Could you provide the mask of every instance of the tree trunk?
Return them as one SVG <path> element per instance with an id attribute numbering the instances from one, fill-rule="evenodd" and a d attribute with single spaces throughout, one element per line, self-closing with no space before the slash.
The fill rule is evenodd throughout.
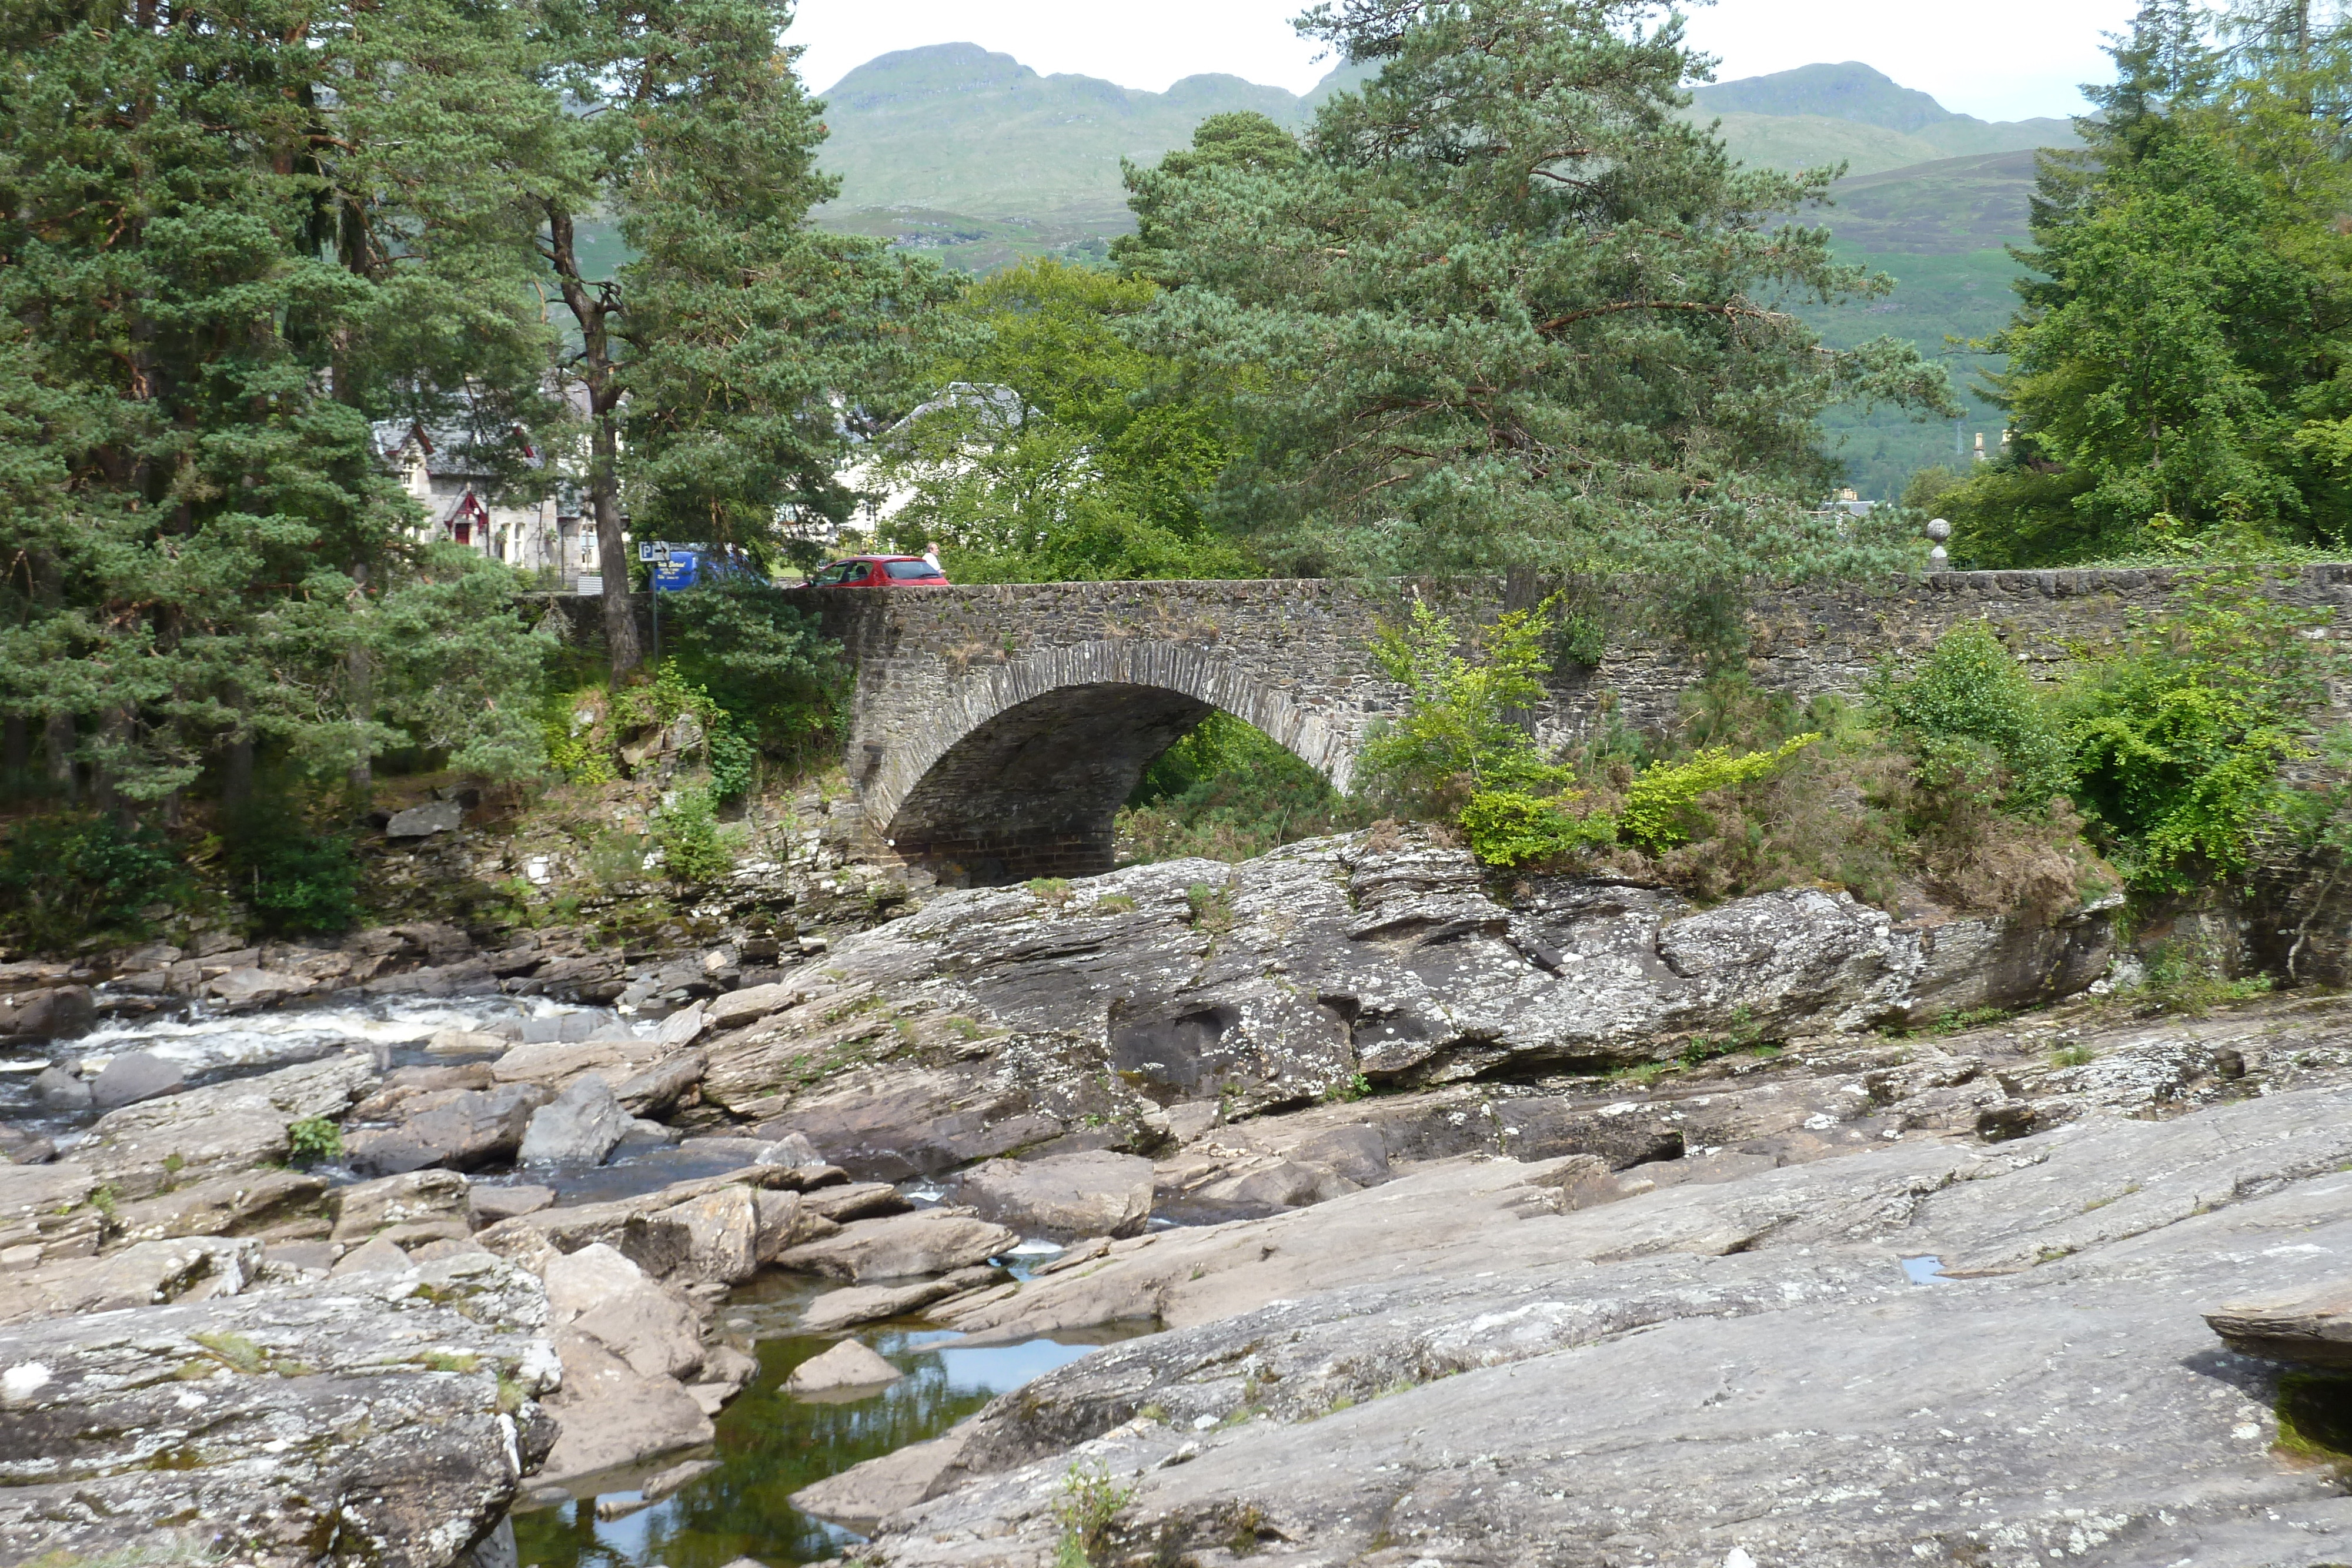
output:
<path id="1" fill-rule="evenodd" d="M 598 542 L 604 624 L 612 680 L 619 685 L 643 664 L 643 654 L 634 618 L 625 527 L 617 493 L 617 434 L 613 413 L 600 413 L 594 429 L 591 498 Z"/>
<path id="2" fill-rule="evenodd" d="M 355 637 L 347 653 L 348 698 L 353 725 L 354 758 L 346 776 L 356 812 L 364 812 L 371 802 L 373 781 L 369 722 L 373 706 L 373 664 L 363 642 Z M 363 616 L 366 611 L 366 588 L 369 573 L 366 563 L 356 563 L 351 570 L 356 588 L 353 600 L 354 613 Z"/>
<path id="3" fill-rule="evenodd" d="M 614 283 L 586 280 L 578 263 L 572 214 L 551 199 L 546 204 L 550 226 L 543 254 L 556 277 L 561 295 L 580 327 L 583 344 L 576 366 L 588 394 L 592 447 L 589 480 L 590 514 L 597 534 L 604 625 L 612 680 L 618 685 L 640 666 L 644 658 L 634 620 L 620 498 L 618 412 L 622 389 L 611 354 L 611 318 L 621 310 Z"/>
<path id="4" fill-rule="evenodd" d="M 45 716 L 43 727 L 43 746 L 47 774 L 53 793 L 59 799 L 69 803 L 77 797 L 74 756 L 77 745 L 76 727 L 73 716 L 68 714 L 52 713 Z"/>
<path id="5" fill-rule="evenodd" d="M 30 760 L 30 734 L 28 723 L 21 714 L 10 714 L 0 719 L 0 776 L 5 776 L 6 790 L 12 795 L 23 791 Z"/>

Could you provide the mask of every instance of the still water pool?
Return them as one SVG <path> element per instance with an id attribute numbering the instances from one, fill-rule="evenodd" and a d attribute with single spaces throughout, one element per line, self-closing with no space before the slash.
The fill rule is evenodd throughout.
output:
<path id="1" fill-rule="evenodd" d="M 514 1516 L 520 1563 L 548 1568 L 717 1568 L 745 1555 L 776 1565 L 835 1559 L 857 1537 L 792 1508 L 787 1497 L 796 1490 L 907 1445 L 936 1437 L 998 1396 L 1087 1354 L 1119 1333 L 1033 1340 L 1014 1344 L 963 1348 L 956 1333 L 883 1328 L 856 1335 L 908 1375 L 866 1397 L 837 1404 L 794 1398 L 781 1388 L 792 1368 L 839 1343 L 835 1338 L 791 1334 L 761 1340 L 753 1348 L 761 1366 L 755 1381 L 716 1419 L 719 1468 L 659 1502 L 614 1521 L 598 1520 L 593 1498 Z"/>

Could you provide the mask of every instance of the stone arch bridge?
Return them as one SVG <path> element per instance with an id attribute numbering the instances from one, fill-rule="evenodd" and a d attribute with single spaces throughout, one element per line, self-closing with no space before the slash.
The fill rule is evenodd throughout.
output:
<path id="1" fill-rule="evenodd" d="M 953 882 L 986 883 L 1111 868 L 1114 817 L 1151 760 L 1214 709 L 1245 719 L 1345 789 L 1368 729 L 1403 702 L 1370 654 L 1380 623 L 1402 612 L 1408 593 L 1438 596 L 1451 612 L 1487 621 L 1507 602 L 1501 581 L 1411 584 L 1273 580 L 1227 582 L 1171 581 L 807 591 L 801 594 L 856 665 L 855 700 L 844 762 L 870 830 L 900 855 Z M 2157 608 L 2175 589 L 2175 574 L 2155 571 L 1947 572 L 1878 585 L 1826 585 L 1762 597 L 1749 614 L 1748 671 L 1759 683 L 1799 695 L 1857 689 L 1884 657 L 1915 654 L 1960 619 L 1988 619 L 2038 675 L 2053 676 L 2074 649 L 2120 631 L 2130 610 Z M 1562 663 L 1533 727 L 1549 743 L 1573 739 L 1608 702 L 1622 723 L 1671 724 L 1679 695 L 1701 673 L 1674 644 L 1636 639 L 1611 647 L 1597 669 Z M 2311 567 L 2280 585 L 2283 594 L 2310 602 L 2352 605 L 2352 567 Z"/>

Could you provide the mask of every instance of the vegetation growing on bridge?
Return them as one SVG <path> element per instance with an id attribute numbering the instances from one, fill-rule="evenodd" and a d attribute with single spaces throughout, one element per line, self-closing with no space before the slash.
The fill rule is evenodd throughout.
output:
<path id="1" fill-rule="evenodd" d="M 1705 900 L 1806 883 L 1842 887 L 1891 910 L 1919 904 L 2056 915 L 2106 886 L 2149 897 L 2183 894 L 2245 874 L 2265 833 L 2309 842 L 2342 838 L 2340 790 L 2294 789 L 2284 768 L 2315 753 L 2314 728 L 2346 658 L 2319 631 L 2332 617 L 2266 595 L 2266 573 L 2242 564 L 2204 573 L 2166 613 L 2137 622 L 2118 646 L 2087 658 L 2055 689 L 2037 688 L 1988 626 L 1967 622 L 1947 633 L 1914 672 L 1884 671 L 1859 704 L 1824 697 L 1801 706 L 1727 669 L 1690 691 L 1678 726 L 1657 735 L 1610 728 L 1557 755 L 1544 751 L 1512 716 L 1541 697 L 1538 623 L 1518 617 L 1473 633 L 1423 606 L 1390 632 L 1387 656 L 1413 695 L 1410 711 L 1367 747 L 1362 771 L 1368 794 L 1393 807 L 1455 825 L 1479 857 L 1498 867 L 1595 872 L 1675 886 Z"/>

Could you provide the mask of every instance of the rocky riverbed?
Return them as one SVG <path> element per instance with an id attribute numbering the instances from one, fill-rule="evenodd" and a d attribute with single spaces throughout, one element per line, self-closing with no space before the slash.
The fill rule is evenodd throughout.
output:
<path id="1" fill-rule="evenodd" d="M 0 973 L 0 1550 L 9 1561 L 138 1550 L 259 1563 L 566 1563 L 588 1548 L 632 1562 L 798 1561 L 840 1548 L 888 1563 L 1111 1562 L 1589 1563 L 2316 1563 L 2347 1555 L 2329 1404 L 2273 1358 L 2294 1333 L 2220 1340 L 2201 1314 L 2342 1278 L 2352 1191 L 2352 1010 L 2329 996 L 2283 994 L 2192 1019 L 2113 996 L 2105 910 L 2041 924 L 1887 915 L 1813 889 L 1694 908 L 1658 890 L 1530 877 L 1502 886 L 1442 841 L 1382 829 L 1229 865 L 1200 861 L 907 900 L 868 929 L 631 953 L 548 932 L 482 948 L 452 925 L 370 931 L 336 946 L 155 949 Z M 885 1409 L 923 1356 L 1050 1345 L 852 1440 L 802 1412 Z M 716 1526 L 625 1524 L 650 1507 Z"/>

